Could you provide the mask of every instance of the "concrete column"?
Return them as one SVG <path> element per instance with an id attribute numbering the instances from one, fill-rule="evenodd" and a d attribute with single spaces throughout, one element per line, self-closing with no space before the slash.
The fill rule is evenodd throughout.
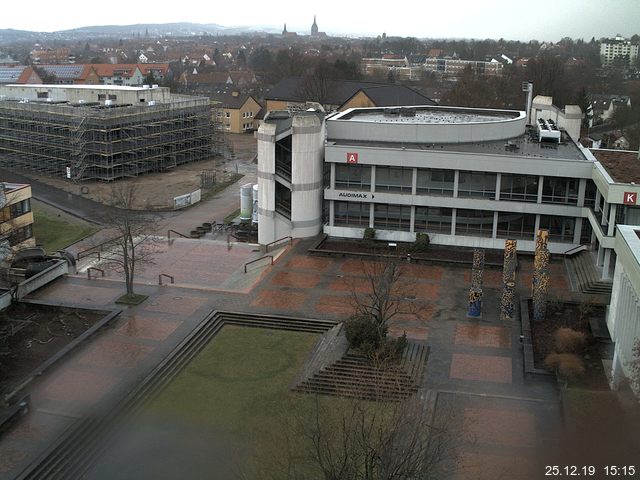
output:
<path id="1" fill-rule="evenodd" d="M 602 250 L 604 250 L 604 257 L 602 271 L 601 279 L 606 281 L 609 277 L 609 276 L 611 253 L 612 249 L 606 248 Z"/>
<path id="2" fill-rule="evenodd" d="M 377 166 L 373 165 L 371 167 L 371 183 L 370 192 L 375 192 L 376 174 L 376 167 Z"/>
<path id="3" fill-rule="evenodd" d="M 495 210 L 494 214 L 492 230 L 492 238 L 497 238 L 497 230 L 498 216 L 498 212 L 496 211 Z"/>
<path id="4" fill-rule="evenodd" d="M 539 182 L 538 189 L 537 202 L 538 204 L 542 203 L 543 187 L 544 180 L 544 176 L 540 175 L 542 176 L 539 176 Z"/>
<path id="5" fill-rule="evenodd" d="M 453 196 L 455 198 L 459 197 L 458 196 L 459 176 L 459 170 L 455 170 L 454 177 Z"/>
<path id="6" fill-rule="evenodd" d="M 415 232 L 415 206 L 411 206 L 410 226 L 410 232 L 413 233 Z M 415 182 L 414 184 L 414 190 L 415 188 Z M 415 168 L 414 171 L 415 173 Z"/>
<path id="7" fill-rule="evenodd" d="M 602 226 L 606 226 L 608 221 L 608 218 L 610 207 L 609 203 L 605 200 L 603 207 L 601 220 L 601 224 Z"/>
<path id="8" fill-rule="evenodd" d="M 452 209 L 451 231 L 450 233 L 451 235 L 455 235 L 456 227 L 456 221 L 457 209 L 453 208 L 455 209 Z"/>
<path id="9" fill-rule="evenodd" d="M 499 200 L 500 199 L 501 181 L 501 173 L 497 173 L 496 178 L 496 187 L 495 200 Z M 495 234 L 494 237 L 495 239 Z"/>
<path id="10" fill-rule="evenodd" d="M 617 391 L 624 376 L 622 366 L 620 362 L 618 348 L 618 343 L 616 343 L 610 375 L 610 387 L 612 391 Z"/>
<path id="11" fill-rule="evenodd" d="M 335 189 L 336 171 L 336 164 L 334 163 L 330 163 L 330 187 L 331 189 Z M 331 225 L 333 225 L 333 217 L 331 217 L 332 220 Z M 331 202 L 332 207 L 333 206 L 333 202 Z"/>
<path id="12" fill-rule="evenodd" d="M 413 168 L 412 171 L 412 189 L 411 193 L 415 196 L 417 193 L 417 168 Z"/>
<path id="13" fill-rule="evenodd" d="M 583 222 L 583 218 L 581 217 L 577 217 L 575 221 L 574 234 L 573 243 L 576 244 L 580 244 L 581 242 L 581 234 Z"/>
<path id="14" fill-rule="evenodd" d="M 333 227 L 334 226 L 335 210 L 334 200 L 330 200 L 329 205 L 329 225 Z"/>
<path id="15" fill-rule="evenodd" d="M 580 207 L 584 206 L 586 187 L 586 179 L 580 179 L 579 182 L 578 197 L 578 201 L 577 206 L 581 206 Z"/>
<path id="16" fill-rule="evenodd" d="M 594 212 L 598 212 L 600 203 L 601 195 L 600 191 L 596 188 L 594 211 Z"/>
<path id="17" fill-rule="evenodd" d="M 615 222 L 617 211 L 618 204 L 610 204 L 609 221 L 607 235 L 612 237 L 615 233 Z"/>
<path id="18" fill-rule="evenodd" d="M 598 248 L 597 256 L 597 260 L 596 261 L 598 266 L 602 266 L 603 265 L 604 257 L 604 251 L 605 249 L 601 246 L 603 245 L 599 245 Z"/>
<path id="19" fill-rule="evenodd" d="M 374 228 L 374 215 L 375 205 L 374 203 L 370 203 L 369 222 L 369 226 L 370 228 Z"/>

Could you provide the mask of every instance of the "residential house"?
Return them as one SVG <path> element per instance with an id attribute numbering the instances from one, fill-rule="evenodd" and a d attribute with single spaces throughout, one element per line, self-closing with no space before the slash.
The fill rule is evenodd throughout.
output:
<path id="1" fill-rule="evenodd" d="M 44 82 L 33 68 L 29 66 L 0 66 L 0 84 L 41 84 Z"/>
<path id="2" fill-rule="evenodd" d="M 409 105 L 435 105 L 432 100 L 405 86 L 382 83 L 341 80 L 327 80 L 325 96 L 322 107 L 327 111 L 342 110 L 354 105 L 372 106 Z M 297 111 L 306 109 L 309 102 L 315 102 L 313 88 L 307 88 L 306 79 L 299 77 L 285 77 L 265 95 L 266 111 L 280 110 Z"/>
<path id="3" fill-rule="evenodd" d="M 31 211 L 31 186 L 27 184 L 15 184 L 2 182 L 0 186 L 0 239 L 8 241 L 12 249 L 16 251 L 22 248 L 31 247 L 35 247 L 35 239 L 33 235 L 33 215 Z"/>
<path id="4" fill-rule="evenodd" d="M 591 96 L 591 101 L 587 113 L 589 120 L 589 127 L 609 121 L 613 116 L 615 110 L 619 108 L 631 107 L 631 100 L 629 96 L 623 95 L 611 94 L 605 95 L 595 94 Z"/>
<path id="5" fill-rule="evenodd" d="M 262 106 L 252 95 L 246 94 L 242 94 L 235 90 L 228 90 L 211 94 L 212 102 L 216 111 L 216 124 L 222 129 L 230 133 L 243 133 L 257 129 L 257 122 L 255 118 L 261 110 Z"/>
<path id="6" fill-rule="evenodd" d="M 77 85 L 100 85 L 100 78 L 96 72 L 93 65 L 83 64 L 64 65 L 50 64 L 44 65 L 37 65 L 35 69 L 45 83 L 54 84 Z"/>

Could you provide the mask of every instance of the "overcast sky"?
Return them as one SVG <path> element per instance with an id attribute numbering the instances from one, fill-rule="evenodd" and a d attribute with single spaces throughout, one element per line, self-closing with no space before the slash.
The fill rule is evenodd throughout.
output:
<path id="1" fill-rule="evenodd" d="M 565 36 L 588 39 L 621 34 L 628 37 L 635 33 L 640 33 L 640 0 L 466 0 L 372 1 L 326 0 L 313 3 L 296 0 L 259 1 L 255 0 L 234 1 L 166 0 L 156 2 L 140 0 L 110 0 L 102 2 L 82 0 L 31 0 L 27 2 L 2 0 L 0 27 L 41 31 L 50 31 L 94 25 L 179 22 L 214 23 L 226 26 L 267 26 L 280 29 L 285 21 L 289 31 L 308 33 L 315 13 L 320 30 L 332 34 L 357 35 L 377 35 L 385 32 L 391 36 L 412 36 L 430 38 L 501 38 L 519 40 L 535 39 L 556 41 Z"/>

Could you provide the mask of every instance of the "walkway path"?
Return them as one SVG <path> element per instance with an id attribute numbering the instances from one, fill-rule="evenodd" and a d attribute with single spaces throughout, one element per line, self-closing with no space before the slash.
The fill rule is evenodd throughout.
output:
<path id="1" fill-rule="evenodd" d="M 80 416 L 92 412 L 96 405 L 111 404 L 124 396 L 146 375 L 212 310 L 281 314 L 322 318 L 343 319 L 354 310 L 351 302 L 352 290 L 366 292 L 366 270 L 374 264 L 351 259 L 306 256 L 310 241 L 299 241 L 279 258 L 274 266 L 254 273 L 241 294 L 218 289 L 226 280 L 202 278 L 199 288 L 139 284 L 137 290 L 150 298 L 139 306 L 125 308 L 116 322 L 74 353 L 31 388 L 33 411 L 0 439 L 0 478 L 12 478 L 36 458 Z M 396 336 L 405 332 L 411 340 L 430 343 L 431 351 L 426 371 L 426 394 L 436 397 L 436 410 L 451 419 L 458 432 L 459 455 L 451 464 L 451 478 L 526 478 L 532 469 L 534 479 L 543 477 L 542 464 L 535 461 L 541 447 L 549 445 L 559 421 L 556 392 L 554 384 L 533 382 L 524 378 L 518 324 L 499 321 L 497 309 L 500 277 L 493 271 L 486 271 L 483 317 L 478 321 L 466 318 L 466 299 L 471 269 L 426 265 L 406 265 L 403 313 L 391 321 L 390 332 Z M 122 293 L 122 283 L 111 280 L 91 280 L 78 276 L 68 276 L 38 291 L 32 298 L 43 301 L 114 309 L 114 302 Z M 223 250 L 199 261 L 213 272 L 221 262 L 233 262 Z M 176 265 L 188 272 L 189 264 L 175 256 Z M 241 275 L 230 268 L 225 273 L 227 279 Z M 558 285 L 565 281 L 562 270 L 557 270 Z M 529 281 L 526 267 L 518 281 Z"/>

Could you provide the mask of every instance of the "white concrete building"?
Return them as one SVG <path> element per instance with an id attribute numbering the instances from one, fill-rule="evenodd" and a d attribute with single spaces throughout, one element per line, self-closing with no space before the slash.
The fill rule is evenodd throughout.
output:
<path id="1" fill-rule="evenodd" d="M 638 57 L 638 52 L 639 46 L 619 35 L 612 39 L 602 39 L 600 46 L 600 55 L 603 66 L 611 66 L 618 57 L 623 63 L 623 65 L 632 66 L 636 61 Z"/>
<path id="2" fill-rule="evenodd" d="M 635 342 L 640 340 L 640 227 L 620 225 L 616 236 L 615 251 L 617 256 L 611 301 L 608 312 L 607 323 L 611 338 L 615 343 L 612 376 L 614 387 L 618 383 L 622 375 L 629 377 L 631 373 L 630 364 L 634 359 L 633 350 Z M 635 392 L 640 395 L 640 390 Z"/>
<path id="3" fill-rule="evenodd" d="M 552 120 L 540 118 L 548 111 L 543 109 L 532 126 L 527 126 L 525 112 L 453 107 L 422 106 L 405 108 L 354 108 L 323 119 L 314 113 L 306 112 L 300 116 L 271 117 L 259 131 L 258 173 L 260 181 L 260 208 L 266 222 L 259 224 L 259 241 L 263 244 L 287 235 L 301 237 L 318 233 L 320 218 L 324 233 L 334 237 L 362 238 L 365 228 L 374 228 L 378 239 L 392 241 L 414 241 L 418 232 L 426 232 L 434 244 L 502 249 L 506 238 L 518 239 L 519 250 L 533 251 L 537 229 L 549 229 L 549 248 L 552 253 L 563 253 L 582 244 L 596 252 L 603 279 L 610 279 L 615 265 L 615 225 L 640 222 L 640 164 L 634 152 L 589 151 L 578 144 Z M 308 144 L 299 123 L 313 129 L 313 148 L 295 146 Z M 289 157 L 277 151 L 287 152 L 289 142 L 293 147 Z M 323 122 L 326 126 L 326 141 L 322 142 Z M 617 158 L 624 153 L 629 159 Z"/>
<path id="4" fill-rule="evenodd" d="M 301 112 L 292 117 L 288 112 L 270 112 L 258 130 L 258 180 L 259 202 L 258 206 L 259 244 L 266 244 L 286 236 L 298 238 L 316 236 L 322 230 L 322 215 L 323 161 L 325 130 L 323 113 Z"/>

